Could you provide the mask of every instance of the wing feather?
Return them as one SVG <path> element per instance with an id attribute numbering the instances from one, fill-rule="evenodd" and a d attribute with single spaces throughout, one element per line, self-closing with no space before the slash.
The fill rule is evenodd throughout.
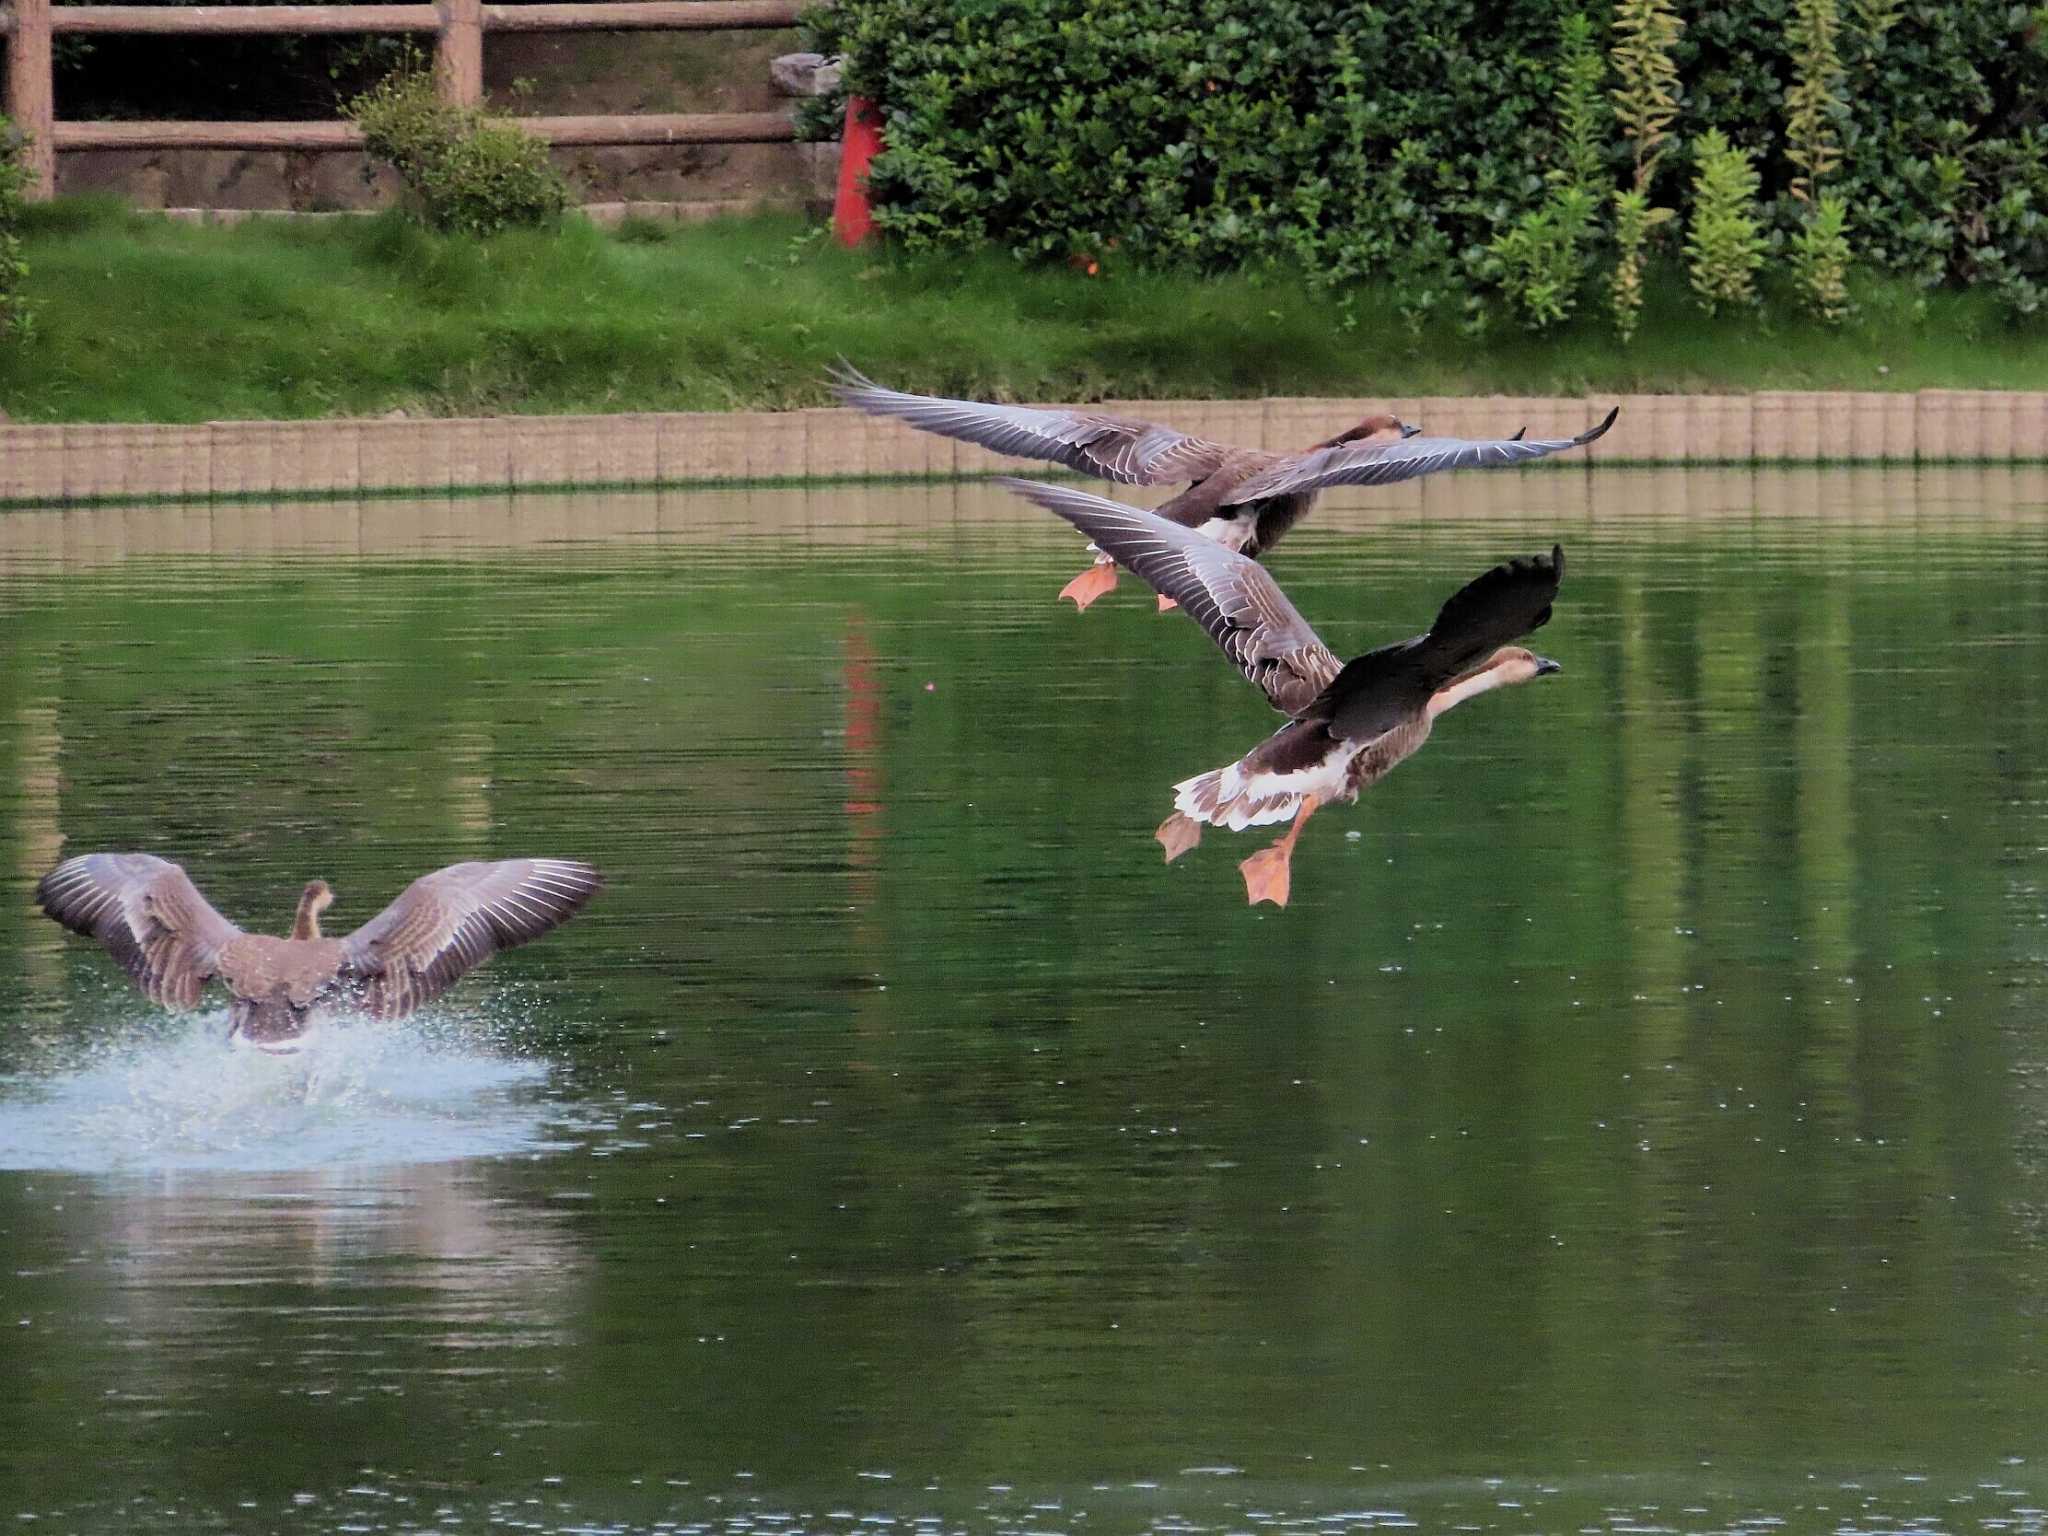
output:
<path id="1" fill-rule="evenodd" d="M 846 365 L 833 369 L 833 393 L 844 403 L 870 414 L 893 416 L 927 432 L 979 445 L 1006 455 L 1043 460 L 1123 484 L 1154 485 L 1199 480 L 1215 472 L 1231 448 L 1162 425 L 1078 410 L 1034 408 L 919 395 L 885 389 Z"/>
<path id="2" fill-rule="evenodd" d="M 1561 546 L 1555 544 L 1549 556 L 1515 557 L 1488 570 L 1450 596 L 1417 649 L 1426 684 L 1434 690 L 1488 657 L 1495 651 L 1547 623 L 1565 569 Z"/>
<path id="3" fill-rule="evenodd" d="M 577 913 L 603 886 L 602 876 L 589 864 L 551 858 L 455 864 L 418 878 L 384 910 L 345 938 L 343 979 L 366 1012 L 395 1019 L 438 996 L 462 976 L 497 952 L 537 939 Z"/>
<path id="4" fill-rule="evenodd" d="M 1244 504 L 1269 497 L 1342 485 L 1387 485 L 1438 472 L 1461 469 L 1510 467 L 1588 444 L 1605 434 L 1618 416 L 1618 406 L 1597 425 L 1572 438 L 1526 440 L 1519 435 L 1510 439 L 1480 440 L 1416 436 L 1397 441 L 1345 444 L 1296 456 L 1234 487 L 1224 504 Z"/>
<path id="5" fill-rule="evenodd" d="M 1074 524 L 1104 552 L 1186 610 L 1277 709 L 1293 715 L 1314 699 L 1339 671 L 1340 664 L 1267 572 L 1256 562 L 1199 533 L 1144 510 L 1123 505 L 1075 488 L 1005 477 L 997 482 Z"/>
<path id="6" fill-rule="evenodd" d="M 1348 739 L 1372 739 L 1414 715 L 1440 687 L 1489 658 L 1495 651 L 1548 622 L 1563 571 L 1562 548 L 1556 545 L 1548 556 L 1516 557 L 1494 567 L 1468 583 L 1444 603 L 1429 632 L 1376 649 L 1346 663 L 1308 713 L 1331 721 L 1333 732 Z"/>
<path id="7" fill-rule="evenodd" d="M 35 896 L 44 912 L 70 930 L 100 940 L 152 1002 L 181 1010 L 195 1006 L 206 981 L 218 972 L 223 948 L 242 933 L 205 900 L 179 864 L 142 853 L 93 853 L 67 859 L 39 881 Z"/>

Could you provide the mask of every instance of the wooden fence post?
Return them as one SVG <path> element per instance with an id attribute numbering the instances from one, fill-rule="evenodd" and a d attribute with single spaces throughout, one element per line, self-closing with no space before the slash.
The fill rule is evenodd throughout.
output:
<path id="1" fill-rule="evenodd" d="M 460 106 L 476 105 L 483 97 L 482 41 L 483 37 L 483 0 L 436 0 L 441 22 L 436 48 L 435 69 L 442 100 Z"/>
<path id="2" fill-rule="evenodd" d="M 8 61 L 6 111 L 16 128 L 30 137 L 23 159 L 28 174 L 26 192 L 31 200 L 46 200 L 54 195 L 55 170 L 54 97 L 52 66 L 51 0 L 12 0 L 13 29 L 7 37 Z"/>

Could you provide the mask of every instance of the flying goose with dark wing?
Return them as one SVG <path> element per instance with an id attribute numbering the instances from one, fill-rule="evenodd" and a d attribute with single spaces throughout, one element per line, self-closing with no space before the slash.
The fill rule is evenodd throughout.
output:
<path id="1" fill-rule="evenodd" d="M 39 881 L 35 895 L 44 912 L 71 930 L 100 940 L 152 1001 L 178 1010 L 195 1007 L 206 983 L 218 978 L 232 995 L 230 1038 L 286 1051 L 325 1011 L 354 1007 L 386 1020 L 404 1017 L 495 953 L 539 937 L 575 914 L 604 884 L 589 864 L 550 858 L 455 864 L 418 879 L 379 915 L 345 938 L 322 936 L 318 918 L 334 898 L 325 881 L 311 881 L 301 895 L 290 938 L 247 933 L 208 904 L 180 865 L 145 853 L 94 853 L 68 859 Z"/>
<path id="2" fill-rule="evenodd" d="M 1287 819 L 1293 823 L 1283 839 L 1241 862 L 1249 902 L 1288 903 L 1292 850 L 1309 817 L 1320 804 L 1351 801 L 1425 744 L 1436 717 L 1472 696 L 1562 670 L 1557 663 L 1510 642 L 1547 623 L 1563 570 L 1562 551 L 1509 561 L 1471 581 L 1444 604 L 1430 630 L 1340 665 L 1264 570 L 1245 557 L 1148 513 L 1069 487 L 1007 478 L 1000 483 L 1073 523 L 1111 557 L 1188 610 L 1230 659 L 1291 719 L 1239 761 L 1175 785 L 1175 811 L 1156 831 L 1169 862 L 1198 844 L 1204 823 L 1237 830 Z"/>
<path id="3" fill-rule="evenodd" d="M 833 390 L 843 402 L 871 414 L 893 416 L 926 431 L 1022 457 L 1037 458 L 1120 483 L 1146 486 L 1192 481 L 1188 488 L 1158 508 L 1156 514 L 1257 560 L 1305 516 L 1323 487 L 1346 484 L 1386 485 L 1445 470 L 1511 467 L 1589 443 L 1607 432 L 1619 410 L 1576 438 L 1525 440 L 1524 435 L 1488 440 L 1419 437 L 1419 429 L 1390 414 L 1371 415 L 1325 441 L 1293 454 L 1226 446 L 1157 424 L 1074 409 L 1021 407 L 911 394 L 884 388 L 844 365 L 835 370 Z M 1083 609 L 1115 586 L 1117 566 L 1100 550 L 1095 564 L 1061 592 Z M 1162 611 L 1175 601 L 1161 593 Z"/>

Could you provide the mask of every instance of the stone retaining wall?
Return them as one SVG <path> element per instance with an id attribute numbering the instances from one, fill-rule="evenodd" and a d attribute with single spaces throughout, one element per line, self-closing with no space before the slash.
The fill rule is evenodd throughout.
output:
<path id="1" fill-rule="evenodd" d="M 515 490 L 587 486 L 970 474 L 1018 468 L 1014 460 L 845 409 L 758 412 L 138 425 L 0 426 L 0 506 L 56 505 L 70 502 Z M 1853 462 L 1858 463 L 2030 462 L 2048 460 L 2048 394 L 1932 390 L 1915 393 L 1762 393 L 1722 396 L 1625 396 L 1613 431 L 1584 450 L 1545 461 L 1547 471 L 1588 464 Z M 1279 448 L 1305 446 L 1374 411 L 1390 409 L 1437 435 L 1504 436 L 1523 426 L 1535 437 L 1571 435 L 1600 419 L 1615 397 L 1576 399 L 1492 396 L 1383 399 L 1276 398 L 1246 401 L 1111 401 L 1100 409 L 1151 418 L 1222 441 Z"/>

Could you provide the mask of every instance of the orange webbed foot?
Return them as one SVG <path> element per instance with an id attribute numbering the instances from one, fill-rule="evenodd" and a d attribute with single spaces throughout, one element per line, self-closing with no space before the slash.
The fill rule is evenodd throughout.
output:
<path id="1" fill-rule="evenodd" d="M 1291 842 L 1284 841 L 1248 857 L 1239 866 L 1246 884 L 1248 904 L 1254 905 L 1268 900 L 1283 909 L 1287 905 L 1290 893 Z"/>
<path id="2" fill-rule="evenodd" d="M 1084 611 L 1093 602 L 1115 588 L 1118 575 L 1117 566 L 1109 563 L 1099 563 L 1080 574 L 1062 588 L 1058 597 L 1074 601 L 1078 611 Z"/>
<path id="3" fill-rule="evenodd" d="M 1202 834 L 1202 824 L 1178 811 L 1161 823 L 1154 836 L 1165 850 L 1165 862 L 1169 863 L 1198 845 Z"/>
<path id="4" fill-rule="evenodd" d="M 1173 610 L 1179 607 L 1177 601 L 1164 595 L 1158 595 L 1157 600 L 1157 611 L 1162 614 Z"/>

